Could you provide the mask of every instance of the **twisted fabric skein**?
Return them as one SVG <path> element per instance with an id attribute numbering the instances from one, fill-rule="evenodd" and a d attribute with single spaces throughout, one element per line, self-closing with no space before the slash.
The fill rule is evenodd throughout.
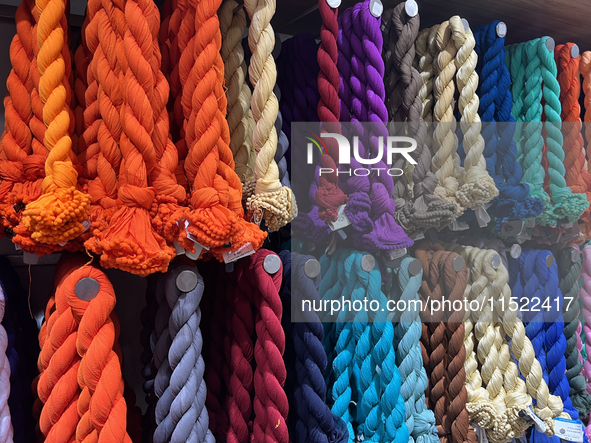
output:
<path id="1" fill-rule="evenodd" d="M 516 161 L 517 151 L 513 137 L 515 133 L 515 121 L 511 113 L 513 102 L 511 91 L 511 76 L 505 62 L 505 37 L 497 36 L 497 27 L 500 21 L 494 21 L 490 24 L 478 27 L 475 34 L 476 44 L 475 49 L 480 59 L 476 69 L 479 75 L 479 112 L 485 124 L 483 134 L 485 141 L 484 155 L 487 163 L 487 171 L 493 176 L 500 195 L 493 202 L 489 212 L 499 218 L 497 226 L 504 220 L 518 219 L 525 220 L 539 215 L 544 210 L 541 200 L 529 197 L 529 185 L 522 182 L 523 172 L 521 165 Z"/>
<path id="2" fill-rule="evenodd" d="M 421 340 L 423 359 L 430 382 L 427 394 L 429 398 L 429 407 L 434 411 L 440 440 L 458 442 L 476 442 L 476 436 L 469 424 L 468 411 L 466 410 L 467 394 L 465 385 L 466 377 L 464 366 L 466 351 L 464 344 L 465 329 L 463 322 L 458 322 L 454 314 L 448 323 L 443 323 L 443 312 L 438 312 L 423 328 Z M 440 299 L 444 296 L 450 300 L 461 300 L 466 286 L 466 267 L 457 273 L 452 266 L 457 254 L 443 251 L 441 246 L 424 241 L 417 247 L 415 254 L 423 266 L 423 279 L 420 291 L 421 300 L 425 303 L 429 297 L 434 300 Z"/>
<path id="3" fill-rule="evenodd" d="M 143 276 L 158 271 L 165 271 L 170 261 L 175 255 L 174 250 L 166 245 L 165 240 L 153 229 L 149 215 L 155 196 L 155 189 L 148 186 L 148 176 L 154 168 L 157 159 L 152 136 L 155 127 L 152 107 L 149 100 L 153 97 L 155 86 L 151 67 L 156 29 L 151 24 L 157 17 L 157 10 L 152 2 L 145 0 L 129 0 L 125 5 L 125 16 L 128 26 L 124 38 L 124 48 L 129 67 L 125 74 L 121 112 L 122 130 L 120 144 L 122 158 L 120 168 L 118 190 L 118 210 L 113 214 L 109 228 L 101 232 L 94 231 L 94 237 L 86 243 L 86 247 L 97 254 L 101 254 L 101 264 L 106 267 L 114 267 Z"/>
<path id="4" fill-rule="evenodd" d="M 112 311 L 115 305 L 115 292 L 104 272 L 92 267 L 83 267 L 71 273 L 63 283 L 66 301 L 78 326 L 76 348 L 81 359 L 78 371 L 78 383 L 82 391 L 78 403 L 78 412 L 80 419 L 76 428 L 76 441 L 95 439 L 99 441 L 132 442 L 126 431 L 127 405 L 123 397 L 124 385 L 121 373 L 120 359 L 115 351 L 119 347 L 116 343 L 117 327 L 112 318 Z M 91 278 L 97 281 L 100 287 L 97 296 L 88 302 L 78 298 L 75 292 L 75 286 L 82 278 Z"/>
<path id="5" fill-rule="evenodd" d="M 397 121 L 408 121 L 411 136 L 417 141 L 417 149 L 412 154 L 418 164 L 414 168 L 412 174 L 413 187 L 411 192 L 405 188 L 401 197 L 405 197 L 405 204 L 396 211 L 398 223 L 409 233 L 434 227 L 440 229 L 452 222 L 455 216 L 455 208 L 452 204 L 432 195 L 437 184 L 437 178 L 430 170 L 430 152 L 425 143 L 427 129 L 423 119 L 420 92 L 422 81 L 419 73 L 412 65 L 415 55 L 415 41 L 417 37 L 420 19 L 418 14 L 413 17 L 407 15 L 402 3 L 382 16 L 382 26 L 385 37 L 384 56 L 386 73 L 385 82 L 389 117 Z M 407 196 L 407 192 L 412 195 L 412 200 Z M 396 184 L 395 191 L 401 188 Z"/>
<path id="6" fill-rule="evenodd" d="M 435 417 L 432 411 L 427 408 L 425 398 L 425 391 L 428 386 L 427 374 L 424 368 L 420 341 L 422 329 L 418 311 L 410 309 L 402 313 L 399 322 L 395 323 L 395 330 L 394 345 L 396 352 L 396 364 L 399 368 L 402 383 L 400 394 L 404 398 L 405 406 L 405 418 L 411 443 L 437 443 L 438 439 L 435 423 Z M 393 294 L 410 304 L 412 300 L 419 301 L 418 293 L 422 279 L 422 271 L 414 276 L 410 274 L 408 267 L 412 259 L 408 257 L 402 260 L 400 267 L 394 269 L 393 273 L 396 277 L 396 283 L 393 289 Z"/>
<path id="7" fill-rule="evenodd" d="M 456 194 L 461 205 L 470 208 L 490 201 L 499 194 L 492 178 L 486 170 L 486 164 L 483 154 L 485 146 L 481 133 L 480 115 L 478 115 L 479 101 L 476 91 L 478 84 L 478 75 L 475 70 L 478 58 L 474 50 L 475 42 L 471 29 L 465 30 L 463 21 L 457 16 L 453 16 L 449 21 L 452 33 L 452 39 L 456 47 L 457 52 L 454 60 L 457 68 L 456 81 L 459 93 L 458 108 L 461 115 L 460 125 L 463 135 L 463 148 L 465 153 L 463 182 Z"/>
<path id="8" fill-rule="evenodd" d="M 199 307 L 204 288 L 203 279 L 194 269 L 188 266 L 182 266 L 170 271 L 166 278 L 166 301 L 172 311 L 168 326 L 171 342 L 167 357 L 160 366 L 155 382 L 155 390 L 158 400 L 156 407 L 156 419 L 157 427 L 154 434 L 154 442 L 181 442 L 186 441 L 215 442 L 213 435 L 209 429 L 209 417 L 205 407 L 206 391 L 204 376 L 205 366 L 201 353 L 203 342 L 200 329 L 201 311 Z M 184 294 L 176 286 L 176 279 L 179 274 L 187 271 L 196 273 L 198 280 L 196 288 Z"/>
<path id="9" fill-rule="evenodd" d="M 582 285 L 580 292 L 580 296 L 583 302 L 582 312 L 584 321 L 583 322 L 583 327 L 585 335 L 585 343 L 584 345 L 586 356 L 584 363 L 584 370 L 587 375 L 591 374 L 591 290 L 591 245 L 587 245 L 582 249 L 583 262 L 581 271 Z M 591 395 L 591 380 L 587 380 L 586 392 Z M 590 435 L 588 429 L 588 435 Z"/>
<path id="10" fill-rule="evenodd" d="M 11 377 L 11 369 L 9 359 L 7 355 L 8 341 L 8 335 L 6 330 L 2 324 L 0 324 L 0 385 L 2 388 L 0 394 L 0 440 L 4 443 L 8 443 L 13 441 L 14 433 L 11 421 L 11 412 L 9 408 L 8 400 L 11 390 L 10 375 Z M 0 283 L 0 322 L 3 320 L 6 308 L 6 297 L 3 286 Z"/>
<path id="11" fill-rule="evenodd" d="M 434 102 L 433 89 L 434 73 L 435 75 L 434 57 L 435 47 L 433 43 L 439 26 L 436 25 L 432 27 L 424 29 L 419 33 L 415 41 L 415 46 L 416 54 L 414 62 L 415 66 L 420 74 L 422 83 L 419 94 L 422 104 L 422 116 L 425 122 L 429 123 L 433 121 L 433 106 Z M 428 133 L 426 142 L 429 147 L 430 138 Z"/>
<path id="12" fill-rule="evenodd" d="M 181 77 L 182 91 L 182 106 L 185 119 L 185 142 L 188 149 L 188 155 L 184 164 L 191 191 L 191 209 L 185 215 L 189 225 L 181 234 L 180 241 L 186 249 L 194 250 L 194 243 L 186 236 L 190 234 L 202 245 L 211 249 L 218 260 L 222 260 L 223 252 L 237 249 L 250 242 L 254 250 L 262 245 L 266 235 L 255 226 L 245 221 L 242 205 L 242 191 L 239 178 L 234 171 L 232 152 L 229 147 L 230 135 L 226 118 L 226 98 L 223 88 L 224 75 L 222 58 L 219 52 L 221 45 L 221 35 L 217 14 L 220 1 L 211 3 L 193 0 L 189 4 L 195 15 L 196 34 L 191 38 L 194 61 L 186 78 L 186 73 Z M 224 247 L 230 241 L 230 247 Z"/>
<path id="13" fill-rule="evenodd" d="M 561 118 L 562 108 L 560 100 L 560 86 L 557 80 L 557 69 L 553 51 L 547 51 L 546 41 L 550 37 L 543 37 L 538 43 L 540 56 L 542 64 L 544 111 L 546 136 L 545 141 L 548 148 L 546 155 L 548 166 L 547 172 L 549 176 L 549 190 L 552 200 L 556 206 L 556 214 L 559 219 L 565 218 L 570 222 L 576 222 L 589 205 L 585 194 L 575 193 L 567 186 L 565 178 L 566 172 L 564 161 L 566 156 L 563 147 L 563 136 L 561 130 Z"/>
<path id="14" fill-rule="evenodd" d="M 277 164 L 279 172 L 279 181 L 285 186 L 291 188 L 288 170 L 288 164 L 286 156 L 289 148 L 289 141 L 283 129 L 283 118 L 281 110 L 278 108 L 278 114 L 275 123 L 275 128 L 278 135 L 278 141 L 274 159 Z M 278 33 L 275 34 L 275 45 L 273 51 L 273 57 L 276 63 L 282 49 L 282 45 L 280 37 Z M 273 91 L 279 102 L 281 99 L 281 90 L 277 82 L 274 87 Z"/>
<path id="15" fill-rule="evenodd" d="M 244 3 L 251 21 L 248 38 L 249 44 L 252 54 L 249 69 L 249 77 L 254 89 L 251 101 L 251 108 L 256 127 L 253 132 L 253 147 L 256 153 L 255 175 L 256 183 L 254 195 L 248 199 L 246 205 L 249 212 L 259 220 L 264 219 L 266 225 L 270 231 L 275 231 L 288 223 L 297 216 L 297 207 L 295 199 L 290 189 L 282 185 L 279 181 L 279 171 L 274 158 L 277 147 L 277 133 L 274 126 L 278 112 L 278 102 L 273 90 L 277 75 L 272 53 L 275 42 L 275 36 L 270 22 L 275 12 L 275 0 L 250 0 Z"/>
<path id="16" fill-rule="evenodd" d="M 540 216 L 540 224 L 550 224 L 553 219 L 553 207 L 550 202 L 550 197 L 543 188 L 544 180 L 544 174 L 542 165 L 543 149 L 542 127 L 541 123 L 542 113 L 541 99 L 542 91 L 541 61 L 533 41 L 507 46 L 506 61 L 511 73 L 513 104 L 511 113 L 517 123 L 515 134 L 518 162 L 523 166 L 523 182 L 529 186 L 531 197 L 540 198 L 544 206 L 544 211 Z"/>
<path id="17" fill-rule="evenodd" d="M 329 394 L 331 411 L 347 425 L 348 442 L 353 442 L 356 434 L 352 423 L 353 419 L 349 404 L 353 400 L 351 383 L 354 370 L 355 350 L 357 338 L 353 333 L 353 325 L 347 316 L 347 312 L 341 311 L 335 321 L 324 324 L 325 330 L 324 348 L 328 358 L 327 369 L 325 373 L 325 378 Z M 346 278 L 345 269 L 345 261 L 351 254 L 351 250 L 340 248 L 331 256 L 326 254 L 321 257 L 320 261 L 323 277 L 319 289 L 321 301 L 335 299 L 341 296 L 346 300 L 351 300 L 353 285 L 356 279 L 352 278 Z"/>
<path id="18" fill-rule="evenodd" d="M 43 143 L 49 152 L 45 166 L 46 174 L 42 185 L 43 195 L 34 202 L 29 203 L 23 213 L 22 220 L 23 226 L 32 232 L 31 236 L 35 241 L 54 245 L 68 241 L 80 235 L 84 230 L 82 222 L 87 220 L 90 202 L 89 197 L 76 189 L 78 175 L 70 158 L 72 142 L 69 135 L 71 119 L 67 101 L 68 97 L 67 91 L 62 82 L 67 77 L 66 62 L 57 48 L 63 48 L 66 31 L 59 20 L 65 15 L 65 1 L 36 1 L 39 17 L 37 37 L 39 47 L 38 66 L 40 75 L 39 94 L 43 104 L 43 116 L 47 129 Z"/>
<path id="19" fill-rule="evenodd" d="M 564 353 L 566 360 L 566 373 L 570 387 L 570 397 L 574 406 L 582 417 L 587 416 L 591 410 L 591 397 L 586 391 L 586 383 L 585 376 L 582 372 L 583 366 L 577 341 L 580 341 L 579 330 L 581 324 L 579 320 L 580 308 L 579 286 L 578 281 L 581 271 L 583 259 L 581 254 L 576 262 L 572 261 L 572 248 L 567 247 L 556 254 L 559 278 L 559 287 L 565 299 L 570 301 L 563 304 L 562 312 L 564 317 L 564 335 L 566 339 L 566 348 Z"/>
<path id="20" fill-rule="evenodd" d="M 332 8 L 326 0 L 318 0 L 318 6 L 322 19 L 320 44 L 317 54 L 317 59 L 320 69 L 318 75 L 318 88 L 319 92 L 318 111 L 318 116 L 322 124 L 321 131 L 326 132 L 340 133 L 339 121 L 341 116 L 341 108 L 339 100 L 340 77 L 337 64 L 338 60 L 338 51 L 337 40 L 339 31 L 338 18 L 338 8 Z M 336 221 L 338 208 L 349 201 L 339 186 L 339 181 L 337 173 L 339 162 L 338 146 L 332 139 L 326 141 L 326 152 L 321 155 L 321 163 L 323 167 L 333 169 L 334 173 L 328 174 L 323 174 L 320 178 L 318 189 L 315 196 L 319 217 L 326 221 Z"/>
<path id="21" fill-rule="evenodd" d="M 295 431 L 293 441 L 302 443 L 309 442 L 333 441 L 341 443 L 348 441 L 348 433 L 343 423 L 338 417 L 333 415 L 326 403 L 327 388 L 323 374 L 327 364 L 327 357 L 322 343 L 324 338 L 324 328 L 317 315 L 314 311 L 304 311 L 302 321 L 294 322 L 291 337 L 295 358 L 293 370 L 297 380 L 294 387 L 293 397 L 294 409 L 297 416 L 295 423 Z M 284 269 L 284 310 L 289 309 L 290 304 L 295 303 L 299 304 L 304 300 L 319 301 L 318 288 L 321 279 L 320 275 L 313 280 L 306 276 L 304 269 L 305 263 L 314 257 L 283 251 L 280 255 L 282 259 Z M 293 321 L 297 317 L 293 317 L 286 320 Z M 290 315 L 300 315 L 293 312 Z"/>
<path id="22" fill-rule="evenodd" d="M 591 122 L 591 51 L 585 51 L 580 56 L 579 70 L 583 78 L 582 88 L 584 95 L 584 105 L 585 111 L 583 119 L 585 123 Z M 585 140 L 591 140 L 591 128 L 586 123 L 585 128 Z M 586 152 L 588 157 L 591 152 L 591 145 L 587 144 Z M 587 163 L 586 167 L 588 172 L 590 171 Z"/>
<path id="23" fill-rule="evenodd" d="M 255 154 L 252 148 L 252 133 L 254 125 L 254 120 L 250 111 L 251 93 L 250 89 L 246 82 L 247 70 L 242 43 L 242 37 L 247 25 L 245 12 L 234 0 L 229 0 L 222 3 L 218 13 L 222 38 L 222 45 L 221 52 L 224 63 L 225 83 L 227 88 L 226 95 L 228 103 L 227 110 L 227 117 L 230 133 L 230 145 L 234 158 L 236 172 L 242 182 L 243 192 L 243 200 L 247 200 L 254 190 L 254 162 Z"/>
<path id="24" fill-rule="evenodd" d="M 580 57 L 573 58 L 571 53 L 574 43 L 568 43 L 556 46 L 554 54 L 558 71 L 558 80 L 560 88 L 561 116 L 563 123 L 562 128 L 564 139 L 563 148 L 565 152 L 564 164 L 566 172 L 566 184 L 575 193 L 586 194 L 587 200 L 591 203 L 591 192 L 589 188 L 591 181 L 591 176 L 585 169 L 586 160 L 582 133 L 581 112 L 579 101 L 581 86 L 579 75 Z M 587 237 L 591 237 L 591 209 L 589 206 L 581 216 L 584 225 L 583 234 Z"/>
<path id="25" fill-rule="evenodd" d="M 37 175 L 43 175 L 44 158 L 40 156 L 33 156 L 32 147 L 32 136 L 29 124 L 32 118 L 31 95 L 34 86 L 30 71 L 33 54 L 33 18 L 31 14 L 31 4 L 27 1 L 22 1 L 17 9 L 15 16 L 17 31 L 10 45 L 10 59 L 12 67 L 6 82 L 8 93 L 4 100 L 4 110 L 5 126 L 0 142 L 0 207 L 1 221 L 3 229 L 0 235 L 10 234 L 10 230 L 17 226 L 21 216 L 14 210 L 13 206 L 24 200 L 25 204 L 39 197 L 41 190 L 40 186 L 25 182 L 37 182 Z"/>
<path id="26" fill-rule="evenodd" d="M 540 279 L 540 273 L 545 272 L 546 277 L 549 272 L 546 263 L 546 257 L 550 253 L 546 251 L 537 251 L 525 250 L 518 259 L 510 259 L 510 277 L 514 297 L 524 297 L 530 300 L 535 296 L 541 298 L 554 296 L 550 289 L 544 287 L 548 277 Z M 547 388 L 544 378 L 548 376 L 546 372 L 545 333 L 542 312 L 530 315 L 526 328 L 526 333 L 530 340 L 538 362 L 535 366 L 536 377 L 542 379 L 541 386 L 545 392 Z M 528 390 L 537 401 L 534 407 L 535 412 L 547 425 L 546 434 L 551 437 L 554 433 L 553 420 L 547 420 L 548 412 L 552 417 L 560 416 L 563 412 L 562 401 L 560 397 L 550 394 L 547 401 L 543 402 L 532 392 L 528 378 L 523 372 L 521 361 L 519 367 L 525 377 Z M 561 349 L 561 356 L 564 357 L 564 349 Z M 538 373 L 538 365 L 542 372 Z M 504 326 L 508 325 L 505 320 Z"/>
<path id="27" fill-rule="evenodd" d="M 340 63 L 339 70 L 343 79 L 342 89 L 349 88 L 351 93 L 344 96 L 343 101 L 346 107 L 341 106 L 341 111 L 351 109 L 351 121 L 355 123 L 355 131 L 362 130 L 357 122 L 372 121 L 372 134 L 360 134 L 359 151 L 360 157 L 367 157 L 371 151 L 375 157 L 379 151 L 377 147 L 378 137 L 387 133 L 384 123 L 387 119 L 387 110 L 384 104 L 385 92 L 383 82 L 384 63 L 381 57 L 383 38 L 381 33 L 379 20 L 369 13 L 369 0 L 346 11 L 340 18 L 342 24 L 339 36 L 339 49 L 344 56 L 342 61 L 351 60 L 351 65 Z M 413 242 L 396 223 L 394 218 L 396 204 L 392 196 L 394 185 L 392 177 L 381 174 L 377 177 L 374 173 L 371 177 L 350 177 L 345 185 L 349 198 L 345 211 L 356 233 L 353 237 L 355 243 L 361 248 L 371 251 L 408 247 Z M 380 160 L 375 167 L 386 168 L 384 161 Z M 362 166 L 352 158 L 352 167 Z"/>
<path id="28" fill-rule="evenodd" d="M 456 123 L 453 111 L 453 99 L 455 91 L 454 79 L 456 74 L 456 65 L 454 60 L 457 52 L 452 36 L 452 29 L 449 21 L 445 21 L 438 28 L 435 37 L 429 41 L 429 49 L 434 55 L 434 67 L 435 77 L 433 83 L 433 90 L 435 102 L 433 112 L 433 121 L 438 123 L 434 129 L 433 138 L 433 146 L 432 169 L 438 179 L 438 185 L 434 192 L 436 196 L 456 204 L 457 215 L 462 215 L 465 209 L 455 197 L 460 185 L 459 181 L 463 172 L 460 166 L 460 160 L 457 154 L 458 139 L 455 133 Z"/>

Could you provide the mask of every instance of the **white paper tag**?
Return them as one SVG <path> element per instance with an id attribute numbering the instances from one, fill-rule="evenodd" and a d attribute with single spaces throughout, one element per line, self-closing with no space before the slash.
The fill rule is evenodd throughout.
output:
<path id="1" fill-rule="evenodd" d="M 530 405 L 525 411 L 528 416 L 531 417 L 534 422 L 535 425 L 537 430 L 543 433 L 545 433 L 545 432 L 547 428 L 544 422 L 535 414 L 533 410 Z"/>
<path id="2" fill-rule="evenodd" d="M 486 227 L 491 220 L 491 218 L 489 214 L 488 214 L 486 210 L 485 205 L 481 204 L 475 208 L 474 209 L 477 220 L 480 227 Z"/>
<path id="3" fill-rule="evenodd" d="M 83 222 L 82 223 L 84 230 L 83 232 L 89 231 L 88 230 L 91 226 L 91 221 L 89 220 L 87 220 Z"/>
<path id="4" fill-rule="evenodd" d="M 255 252 L 250 242 L 244 245 L 236 251 L 232 251 L 224 252 L 222 255 L 225 263 L 229 263 L 234 262 L 240 259 L 255 253 Z"/>
<path id="5" fill-rule="evenodd" d="M 195 243 L 195 247 L 197 251 L 198 247 L 198 245 L 201 249 L 210 250 L 210 248 L 200 244 L 196 239 L 190 232 L 188 229 L 189 225 L 190 225 L 189 221 L 185 219 L 185 228 L 186 234 L 188 239 L 194 243 Z"/>
<path id="6" fill-rule="evenodd" d="M 347 217 L 344 212 L 345 206 L 347 205 L 341 205 L 338 210 L 338 216 L 336 221 L 328 224 L 331 230 L 335 231 L 343 228 L 351 224 L 350 220 Z"/>
<path id="7" fill-rule="evenodd" d="M 66 245 L 68 243 L 66 242 L 62 242 L 57 244 L 62 247 Z"/>
<path id="8" fill-rule="evenodd" d="M 573 442 L 582 443 L 583 441 L 583 431 L 582 424 L 574 421 L 562 418 L 555 418 L 554 427 L 555 436 L 559 437 L 561 439 Z"/>
<path id="9" fill-rule="evenodd" d="M 534 217 L 533 219 L 529 219 L 525 224 L 526 229 L 527 228 L 531 228 L 535 227 L 536 223 L 536 219 Z"/>
<path id="10" fill-rule="evenodd" d="M 417 241 L 424 239 L 425 237 L 424 233 L 418 233 L 414 238 L 414 239 L 412 240 Z"/>
<path id="11" fill-rule="evenodd" d="M 175 249 L 177 257 L 178 255 L 182 255 L 186 252 L 184 248 L 177 240 L 173 241 L 173 245 Z"/>
<path id="12" fill-rule="evenodd" d="M 14 246 L 15 250 L 19 251 L 19 250 L 23 249 L 18 244 L 14 243 Z"/>
<path id="13" fill-rule="evenodd" d="M 449 229 L 453 231 L 460 231 L 467 230 L 469 229 L 469 225 L 467 223 L 455 220 L 449 225 L 448 224 Z"/>
<path id="14" fill-rule="evenodd" d="M 407 254 L 407 250 L 406 248 L 402 248 L 400 249 L 393 249 L 388 251 L 389 257 L 392 260 L 402 257 Z"/>
<path id="15" fill-rule="evenodd" d="M 25 251 L 23 255 L 23 262 L 26 264 L 35 265 L 37 264 L 39 260 L 39 256 L 38 255 L 33 253 L 29 253 Z"/>

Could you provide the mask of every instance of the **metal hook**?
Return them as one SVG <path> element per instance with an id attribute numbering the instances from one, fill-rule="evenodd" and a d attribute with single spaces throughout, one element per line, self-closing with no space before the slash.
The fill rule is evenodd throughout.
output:
<path id="1" fill-rule="evenodd" d="M 100 285 L 96 279 L 92 278 L 82 278 L 75 286 L 75 294 L 80 300 L 85 301 L 90 301 L 95 298 L 98 294 L 100 290 Z"/>
<path id="2" fill-rule="evenodd" d="M 320 274 L 321 270 L 321 266 L 318 260 L 314 259 L 310 259 L 305 262 L 304 269 L 305 273 L 309 278 L 314 279 Z"/>
<path id="3" fill-rule="evenodd" d="M 270 275 L 272 275 L 278 272 L 281 266 L 281 261 L 279 257 L 274 254 L 270 254 L 265 257 L 264 261 L 263 266 L 266 272 Z"/>
<path id="4" fill-rule="evenodd" d="M 176 282 L 176 286 L 181 292 L 186 293 L 193 291 L 196 287 L 198 283 L 198 278 L 194 271 L 188 270 L 184 270 L 177 275 Z"/>

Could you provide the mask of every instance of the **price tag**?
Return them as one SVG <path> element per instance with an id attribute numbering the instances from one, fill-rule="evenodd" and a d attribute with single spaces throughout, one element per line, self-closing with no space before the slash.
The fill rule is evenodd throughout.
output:
<path id="1" fill-rule="evenodd" d="M 177 240 L 173 241 L 173 245 L 175 249 L 176 253 L 177 256 L 185 254 L 186 252 L 184 248 Z"/>
<path id="2" fill-rule="evenodd" d="M 555 418 L 554 425 L 555 436 L 559 437 L 560 439 L 579 443 L 583 443 L 583 431 L 582 424 L 575 421 L 562 418 Z"/>
<path id="3" fill-rule="evenodd" d="M 60 246 L 63 247 L 68 243 L 66 242 L 62 242 L 57 244 Z"/>
<path id="4" fill-rule="evenodd" d="M 39 260 L 39 256 L 38 255 L 33 253 L 29 253 L 25 251 L 23 255 L 23 262 L 26 264 L 35 265 L 37 264 Z"/>
<path id="5" fill-rule="evenodd" d="M 240 248 L 235 251 L 231 251 L 225 252 L 222 255 L 225 263 L 231 263 L 255 253 L 251 243 L 249 242 L 244 245 Z"/>
<path id="6" fill-rule="evenodd" d="M 15 243 L 14 246 L 15 250 L 19 251 L 20 250 L 22 249 L 21 246 Z"/>
<path id="7" fill-rule="evenodd" d="M 425 237 L 424 233 L 418 233 L 414 238 L 413 240 L 415 241 L 419 241 L 420 240 L 425 239 Z"/>
<path id="8" fill-rule="evenodd" d="M 199 253 L 200 253 L 202 249 L 209 250 L 210 250 L 210 248 L 200 244 L 197 240 L 190 232 L 188 229 L 189 225 L 190 225 L 189 221 L 185 219 L 184 221 L 185 225 L 185 231 L 188 239 L 194 243 L 196 251 L 199 247 L 200 249 Z"/>
<path id="9" fill-rule="evenodd" d="M 491 220 L 491 216 L 487 213 L 486 208 L 484 204 L 482 204 L 472 209 L 474 210 L 479 225 L 482 229 L 482 227 L 486 227 Z"/>
<path id="10" fill-rule="evenodd" d="M 534 424 L 537 430 L 543 433 L 545 433 L 547 427 L 543 421 L 535 414 L 533 410 L 530 405 L 525 411 L 525 412 L 534 422 Z"/>
<path id="11" fill-rule="evenodd" d="M 579 227 L 578 223 L 570 223 L 560 235 L 559 237 L 559 241 L 562 242 L 568 242 L 574 239 L 579 237 L 580 230 Z"/>
<path id="12" fill-rule="evenodd" d="M 83 232 L 89 231 L 88 230 L 91 226 L 91 221 L 89 220 L 87 220 L 83 222 L 82 223 L 84 230 Z"/>
<path id="13" fill-rule="evenodd" d="M 407 254 L 407 250 L 406 248 L 402 248 L 400 249 L 393 249 L 388 251 L 389 258 L 392 260 L 405 256 Z"/>
<path id="14" fill-rule="evenodd" d="M 341 205 L 338 210 L 337 220 L 335 222 L 329 223 L 328 224 L 330 228 L 332 231 L 336 231 L 341 229 L 351 224 L 350 220 L 347 217 L 344 212 L 345 206 L 347 205 Z"/>
<path id="15" fill-rule="evenodd" d="M 469 225 L 467 223 L 455 220 L 449 225 L 448 224 L 449 229 L 453 231 L 460 231 L 467 230 L 469 229 Z"/>
<path id="16" fill-rule="evenodd" d="M 525 224 L 526 229 L 527 228 L 531 228 L 535 227 L 536 223 L 536 219 L 534 217 L 533 219 L 529 219 Z"/>

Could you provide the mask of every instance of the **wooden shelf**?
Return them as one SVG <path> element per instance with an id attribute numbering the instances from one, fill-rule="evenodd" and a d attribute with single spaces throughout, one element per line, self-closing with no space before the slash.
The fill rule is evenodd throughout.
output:
<path id="1" fill-rule="evenodd" d="M 553 37 L 557 44 L 573 42 L 579 45 L 581 52 L 591 49 L 591 26 L 587 23 L 591 16 L 591 0 L 585 0 L 454 0 L 447 1 L 431 0 L 417 0 L 421 21 L 421 28 L 428 27 L 446 20 L 455 15 L 466 18 L 473 28 L 479 24 L 487 24 L 494 20 L 504 21 L 508 25 L 507 44 L 520 42 L 547 35 Z M 312 10 L 317 4 L 317 0 L 278 0 L 276 14 L 272 23 L 276 31 L 294 35 L 300 32 L 307 31 L 318 37 L 321 21 L 318 9 Z M 356 3 L 356 1 L 344 0 L 339 9 L 343 11 Z M 396 5 L 399 1 L 383 0 L 385 8 L 390 8 Z M 302 16 L 307 10 L 312 12 Z"/>

